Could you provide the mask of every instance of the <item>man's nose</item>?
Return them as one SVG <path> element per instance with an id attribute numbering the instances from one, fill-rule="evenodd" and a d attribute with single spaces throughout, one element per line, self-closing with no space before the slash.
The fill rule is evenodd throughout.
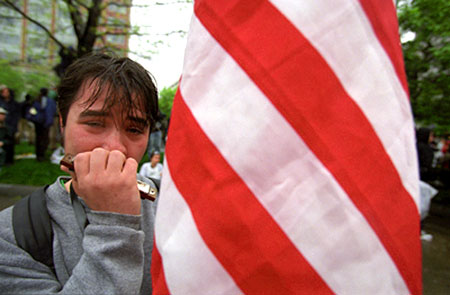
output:
<path id="1" fill-rule="evenodd" d="M 126 156 L 127 155 L 126 136 L 121 132 L 115 128 L 112 128 L 112 129 L 108 134 L 103 143 L 103 148 L 110 151 L 117 150 L 121 152 Z"/>

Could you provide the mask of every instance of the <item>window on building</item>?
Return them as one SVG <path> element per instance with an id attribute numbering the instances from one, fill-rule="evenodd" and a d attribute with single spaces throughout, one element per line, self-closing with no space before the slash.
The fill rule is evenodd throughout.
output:
<path id="1" fill-rule="evenodd" d="M 123 5 L 116 4 L 110 3 L 108 6 L 107 10 L 114 13 L 123 14 L 121 15 L 127 14 L 127 7 Z"/>
<path id="2" fill-rule="evenodd" d="M 107 35 L 106 37 L 106 41 L 109 43 L 114 44 L 121 45 L 125 43 L 125 39 L 126 40 L 124 35 Z"/>

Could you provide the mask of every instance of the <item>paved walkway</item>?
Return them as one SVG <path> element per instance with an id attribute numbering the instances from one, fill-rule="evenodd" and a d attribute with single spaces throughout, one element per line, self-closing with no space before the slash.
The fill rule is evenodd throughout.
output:
<path id="1" fill-rule="evenodd" d="M 0 183 L 0 196 L 4 197 L 8 197 L 25 196 L 32 192 L 38 188 L 37 186 L 18 185 L 12 184 L 4 184 Z"/>
<path id="2" fill-rule="evenodd" d="M 0 210 L 1 210 L 12 205 L 22 197 L 23 197 L 29 194 L 38 188 L 39 187 L 31 186 L 19 185 L 5 184 L 1 184 L 0 182 Z"/>

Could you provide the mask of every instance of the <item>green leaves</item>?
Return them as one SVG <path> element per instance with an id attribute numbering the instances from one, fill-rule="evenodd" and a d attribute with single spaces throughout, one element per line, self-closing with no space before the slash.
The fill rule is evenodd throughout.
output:
<path id="1" fill-rule="evenodd" d="M 32 95 L 37 95 L 40 88 L 45 87 L 51 88 L 53 86 L 57 84 L 57 79 L 53 72 L 49 71 L 47 69 L 39 67 L 29 68 L 25 71 L 23 68 L 15 67 L 9 64 L 8 61 L 0 60 L 0 66 L 2 69 L 0 72 L 0 80 L 1 84 L 4 84 L 15 91 L 16 100 L 28 93 Z"/>
<path id="2" fill-rule="evenodd" d="M 178 87 L 173 87 L 171 88 L 164 88 L 160 91 L 159 106 L 160 109 L 162 113 L 163 113 L 168 117 L 170 117 L 173 104 L 174 97 L 176 93 Z"/>
<path id="3" fill-rule="evenodd" d="M 428 125 L 433 124 L 437 125 L 436 133 L 450 132 L 450 122 L 449 118 L 450 112 L 450 44 L 450 5 L 448 0 L 414 0 L 410 1 L 403 1 L 398 8 L 399 26 L 402 33 L 415 32 L 415 38 L 402 44 L 413 112 L 417 123 L 421 125 Z"/>

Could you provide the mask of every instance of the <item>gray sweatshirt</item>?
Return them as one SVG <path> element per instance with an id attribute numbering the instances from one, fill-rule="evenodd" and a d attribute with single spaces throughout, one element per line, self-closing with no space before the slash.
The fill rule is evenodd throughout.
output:
<path id="1" fill-rule="evenodd" d="M 12 227 L 12 206 L 0 212 L 0 294 L 6 294 L 147 294 L 152 294 L 150 267 L 153 242 L 153 229 L 156 204 L 146 200 L 142 201 L 141 216 L 124 215 L 115 213 L 98 212 L 85 209 L 89 223 L 83 233 L 78 224 L 70 200 L 70 196 L 63 187 L 59 178 L 46 190 L 48 211 L 52 220 L 52 225 L 54 234 L 53 243 L 53 256 L 56 273 L 56 277 L 48 267 L 41 263 L 36 261 L 26 252 L 17 246 Z"/>

